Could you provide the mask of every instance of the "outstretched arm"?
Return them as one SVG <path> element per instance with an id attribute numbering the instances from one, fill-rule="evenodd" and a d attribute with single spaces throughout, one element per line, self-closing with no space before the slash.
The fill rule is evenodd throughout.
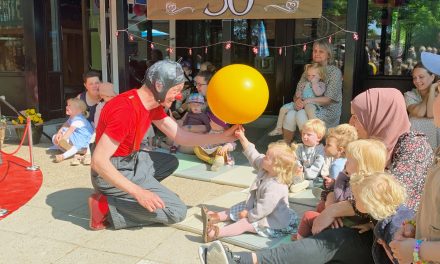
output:
<path id="1" fill-rule="evenodd" d="M 177 144 L 181 145 L 194 146 L 212 144 L 231 142 L 236 140 L 234 133 L 237 128 L 237 124 L 233 126 L 224 132 L 220 134 L 199 134 L 186 131 L 177 125 L 175 121 L 169 117 L 166 117 L 160 120 L 153 121 L 157 128 L 161 130 L 166 136 L 172 140 Z"/>

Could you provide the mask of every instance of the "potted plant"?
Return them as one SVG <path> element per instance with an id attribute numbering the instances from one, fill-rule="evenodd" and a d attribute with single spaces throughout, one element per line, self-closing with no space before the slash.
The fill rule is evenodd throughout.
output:
<path id="1" fill-rule="evenodd" d="M 24 110 L 20 111 L 21 115 L 16 118 L 18 119 L 12 120 L 12 124 L 15 126 L 15 130 L 18 138 L 21 140 L 23 136 L 25 130 L 26 122 L 27 117 L 29 117 L 31 122 L 32 130 L 32 136 L 33 144 L 38 144 L 40 141 L 43 130 L 43 120 L 41 114 L 37 112 L 34 108 Z M 27 136 L 24 142 L 27 144 Z"/>

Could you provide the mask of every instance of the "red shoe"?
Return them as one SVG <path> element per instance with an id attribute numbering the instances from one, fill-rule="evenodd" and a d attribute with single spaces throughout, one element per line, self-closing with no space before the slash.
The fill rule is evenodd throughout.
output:
<path id="1" fill-rule="evenodd" d="M 89 208 L 90 220 L 89 225 L 92 230 L 100 230 L 105 229 L 108 225 L 107 221 L 106 221 L 109 210 L 108 204 L 106 196 L 100 193 L 93 193 L 93 194 L 89 196 L 88 200 Z"/>

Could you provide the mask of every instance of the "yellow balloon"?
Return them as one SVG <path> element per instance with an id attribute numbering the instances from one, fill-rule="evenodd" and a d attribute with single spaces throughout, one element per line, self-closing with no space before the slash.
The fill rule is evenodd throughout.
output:
<path id="1" fill-rule="evenodd" d="M 264 77 L 255 69 L 249 66 L 240 64 L 233 64 L 220 69 L 214 76 L 209 83 L 207 90 L 207 100 L 210 110 L 219 118 L 223 121 L 232 124 L 245 124 L 255 120 L 265 111 L 269 97 L 269 92 L 267 83 Z"/>

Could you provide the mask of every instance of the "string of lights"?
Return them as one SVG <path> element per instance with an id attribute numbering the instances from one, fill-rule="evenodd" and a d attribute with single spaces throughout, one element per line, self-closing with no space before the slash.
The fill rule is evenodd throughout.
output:
<path id="1" fill-rule="evenodd" d="M 149 40 L 141 36 L 131 33 L 129 29 L 147 20 L 145 19 L 134 24 L 124 29 L 118 30 L 114 33 L 118 37 L 121 32 L 127 34 L 130 41 L 134 41 L 136 39 L 144 41 L 150 44 L 151 49 L 155 49 L 155 46 L 160 46 L 165 48 L 170 54 L 174 53 L 178 49 L 182 49 L 187 50 L 189 55 L 192 55 L 193 50 L 203 50 L 206 55 L 208 53 L 208 49 L 215 46 L 222 45 L 227 50 L 231 49 L 232 45 L 237 45 L 244 46 L 252 48 L 253 54 L 258 54 L 258 45 L 254 45 L 233 41 L 232 40 L 224 41 L 198 46 L 171 46 Z M 267 46 L 267 49 L 278 50 L 279 55 L 286 55 L 287 48 L 299 47 L 303 46 L 303 51 L 306 52 L 308 45 L 320 40 L 327 39 L 331 44 L 334 36 L 340 33 L 347 33 L 352 34 L 353 40 L 357 41 L 359 37 L 357 32 L 348 30 L 341 27 L 335 23 L 324 16 L 320 17 L 330 23 L 340 30 L 338 30 L 325 36 L 312 40 L 300 43 L 292 44 L 288 45 L 274 46 Z"/>

